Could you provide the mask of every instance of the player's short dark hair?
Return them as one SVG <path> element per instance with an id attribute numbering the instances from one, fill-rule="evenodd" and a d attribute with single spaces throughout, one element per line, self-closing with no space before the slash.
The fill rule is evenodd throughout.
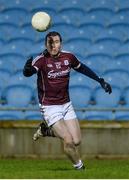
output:
<path id="1" fill-rule="evenodd" d="M 60 40 L 60 42 L 62 42 L 62 38 L 60 34 L 61 33 L 59 33 L 55 31 L 52 31 L 48 33 L 45 38 L 45 44 L 47 44 L 47 38 L 53 36 L 59 36 Z"/>

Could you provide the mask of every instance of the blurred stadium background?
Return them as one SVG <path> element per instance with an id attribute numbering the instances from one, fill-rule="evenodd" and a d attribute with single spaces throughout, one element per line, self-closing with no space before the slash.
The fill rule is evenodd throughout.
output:
<path id="1" fill-rule="evenodd" d="M 25 62 L 28 56 L 33 55 L 34 57 L 44 49 L 44 38 L 46 34 L 37 32 L 31 27 L 31 18 L 34 13 L 38 11 L 45 11 L 51 15 L 53 24 L 50 31 L 55 30 L 61 33 L 64 45 L 63 49 L 73 52 L 78 58 L 96 72 L 100 76 L 104 77 L 113 87 L 113 93 L 110 95 L 105 94 L 104 92 L 96 82 L 76 72 L 71 72 L 70 89 L 70 95 L 81 125 L 83 138 L 81 151 L 83 155 L 96 155 L 96 154 L 129 156 L 129 144 L 125 141 L 129 136 L 129 59 L 129 0 L 52 0 L 0 0 L 0 148 L 0 156 L 33 156 L 35 155 L 52 156 L 52 153 L 62 156 L 63 151 L 60 142 L 46 138 L 36 144 L 32 143 L 31 137 L 37 124 L 42 120 L 38 107 L 37 93 L 36 88 L 36 75 L 29 78 L 23 77 L 22 70 Z M 42 148 L 43 144 L 46 144 L 45 149 Z M 55 146 L 59 148 L 54 150 Z"/>

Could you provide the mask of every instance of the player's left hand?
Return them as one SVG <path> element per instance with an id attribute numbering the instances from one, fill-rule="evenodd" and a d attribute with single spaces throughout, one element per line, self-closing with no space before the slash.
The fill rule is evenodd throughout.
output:
<path id="1" fill-rule="evenodd" d="M 105 81 L 103 78 L 100 78 L 100 82 L 101 86 L 105 91 L 106 92 L 110 94 L 112 93 L 112 88 L 110 84 L 106 82 Z"/>

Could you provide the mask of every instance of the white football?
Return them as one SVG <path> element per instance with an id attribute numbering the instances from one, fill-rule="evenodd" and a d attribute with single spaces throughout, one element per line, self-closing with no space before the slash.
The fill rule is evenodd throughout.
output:
<path id="1" fill-rule="evenodd" d="M 31 23 L 34 29 L 40 32 L 43 32 L 48 30 L 51 25 L 51 16 L 45 12 L 38 12 L 36 13 L 32 16 L 32 18 Z"/>

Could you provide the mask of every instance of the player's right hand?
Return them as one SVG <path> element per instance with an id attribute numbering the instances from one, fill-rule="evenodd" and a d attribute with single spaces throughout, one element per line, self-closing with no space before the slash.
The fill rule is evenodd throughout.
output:
<path id="1" fill-rule="evenodd" d="M 32 64 L 33 58 L 31 55 L 27 60 L 25 66 L 29 67 L 28 66 L 30 67 Z"/>
<path id="2" fill-rule="evenodd" d="M 32 65 L 33 57 L 32 56 L 28 58 L 24 66 L 23 71 L 23 75 L 27 77 L 31 76 L 36 73 L 37 73 L 36 67 L 35 69 Z"/>

